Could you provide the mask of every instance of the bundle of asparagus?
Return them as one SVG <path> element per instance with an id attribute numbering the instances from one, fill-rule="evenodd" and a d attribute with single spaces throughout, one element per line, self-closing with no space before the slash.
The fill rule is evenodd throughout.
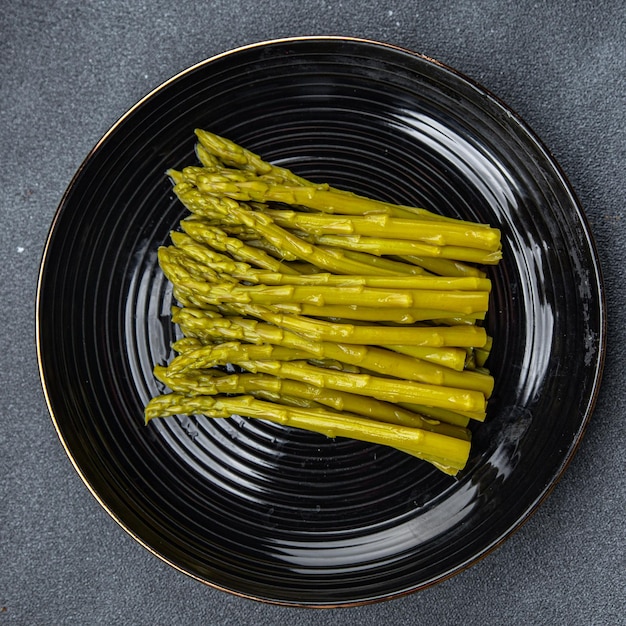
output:
<path id="1" fill-rule="evenodd" d="M 470 450 L 470 420 L 484 421 L 494 381 L 484 365 L 492 343 L 481 323 L 488 308 L 491 284 L 481 266 L 496 264 L 502 256 L 498 229 L 438 215 L 423 209 L 386 203 L 306 180 L 219 136 L 197 129 L 199 165 L 169 172 L 177 196 L 190 213 L 171 236 L 172 245 L 158 249 L 159 264 L 172 285 L 179 306 L 173 307 L 172 318 L 185 336 L 173 345 L 177 355 L 167 366 L 156 365 L 154 375 L 171 391 L 150 400 L 145 409 L 145 420 L 181 414 L 223 418 L 236 414 L 318 432 L 330 437 L 347 437 L 394 447 L 424 460 L 453 476 L 466 465 Z"/>

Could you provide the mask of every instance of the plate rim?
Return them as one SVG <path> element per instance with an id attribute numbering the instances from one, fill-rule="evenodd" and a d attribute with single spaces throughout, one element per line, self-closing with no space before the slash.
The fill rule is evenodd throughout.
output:
<path id="1" fill-rule="evenodd" d="M 57 206 L 49 227 L 39 264 L 35 302 L 35 338 L 39 377 L 48 411 L 56 433 L 73 467 L 91 494 L 112 519 L 140 545 L 169 566 L 204 585 L 233 595 L 267 604 L 294 607 L 325 608 L 353 607 L 376 603 L 408 595 L 439 584 L 468 569 L 496 550 L 534 516 L 559 483 L 579 449 L 594 412 L 600 392 L 606 357 L 607 329 L 606 290 L 597 246 L 590 223 L 577 194 L 567 175 L 550 149 L 526 121 L 513 108 L 478 81 L 449 65 L 430 56 L 399 45 L 367 38 L 337 35 L 308 35 L 261 40 L 229 49 L 206 58 L 183 69 L 153 88 L 115 120 L 86 155 L 71 178 Z M 63 434 L 53 407 L 44 370 L 41 330 L 43 313 L 41 299 L 50 249 L 57 225 L 72 191 L 83 172 L 104 143 L 122 124 L 155 95 L 185 76 L 226 57 L 234 56 L 248 50 L 292 43 L 297 44 L 304 42 L 343 42 L 383 48 L 416 58 L 438 67 L 472 87 L 492 101 L 513 119 L 545 156 L 571 198 L 571 208 L 575 209 L 576 219 L 581 225 L 593 264 L 594 287 L 597 291 L 599 326 L 598 355 L 594 361 L 594 373 L 589 398 L 574 441 L 570 444 L 557 472 L 514 524 L 480 551 L 445 573 L 413 587 L 375 597 L 343 602 L 301 602 L 260 597 L 221 585 L 186 569 L 156 550 L 124 523 L 106 503 L 88 479 L 75 458 Z"/>

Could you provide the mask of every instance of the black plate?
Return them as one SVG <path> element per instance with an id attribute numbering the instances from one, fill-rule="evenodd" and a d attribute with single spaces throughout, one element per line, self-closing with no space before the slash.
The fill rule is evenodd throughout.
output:
<path id="1" fill-rule="evenodd" d="M 52 417 L 63 445 L 83 480 L 106 510 L 145 547 L 181 571 L 218 588 L 265 601 L 310 606 L 346 605 L 388 598 L 436 583 L 468 566 L 507 538 L 538 506 L 562 474 L 580 442 L 598 391 L 604 353 L 605 323 L 600 269 L 585 217 L 558 165 L 527 126 L 494 96 L 450 68 L 412 52 L 373 42 L 332 38 L 306 38 L 253 45 L 209 59 L 168 81 L 131 109 L 94 148 L 73 179 L 56 214 L 42 262 L 38 296 L 38 345 L 41 374 Z M 497 380 L 486 423 L 475 429 L 473 453 L 465 472 L 455 480 L 400 452 L 351 440 L 335 440 L 258 421 L 172 418 L 143 425 L 144 402 L 160 391 L 151 374 L 153 365 L 168 360 L 174 331 L 169 318 L 171 290 L 157 267 L 156 252 L 183 214 L 165 175 L 166 168 L 193 164 L 196 126 L 221 134 L 307 177 L 376 197 L 489 223 L 503 229 L 504 261 L 490 272 L 494 287 L 487 328 L 495 338 L 490 366 Z"/>

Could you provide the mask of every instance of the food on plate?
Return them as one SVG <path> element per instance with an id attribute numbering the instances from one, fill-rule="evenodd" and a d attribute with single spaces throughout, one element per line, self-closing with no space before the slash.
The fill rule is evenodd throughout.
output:
<path id="1" fill-rule="evenodd" d="M 171 317 L 182 337 L 172 345 L 177 354 L 169 364 L 156 364 L 154 372 L 165 392 L 149 401 L 145 409 L 146 424 L 153 418 L 199 414 L 220 419 L 236 415 L 275 422 L 336 437 L 345 437 L 390 446 L 430 463 L 451 476 L 465 468 L 471 449 L 470 421 L 483 422 L 495 381 L 485 366 L 493 342 L 482 324 L 489 307 L 491 284 L 484 267 L 497 264 L 503 255 L 498 228 L 443 216 L 421 208 L 392 204 L 306 180 L 224 138 L 202 130 L 196 130 L 198 164 L 169 172 L 175 194 L 189 212 L 171 236 L 171 244 L 158 249 L 159 266 L 172 284 L 176 301 Z"/>

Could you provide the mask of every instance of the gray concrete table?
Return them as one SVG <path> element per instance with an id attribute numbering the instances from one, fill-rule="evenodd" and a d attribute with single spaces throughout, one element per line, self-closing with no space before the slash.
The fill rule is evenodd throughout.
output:
<path id="1" fill-rule="evenodd" d="M 441 0 L 434 2 L 351 0 L 171 2 L 136 2 L 116 0 L 24 0 L 5 4 L 0 14 L 0 266 L 2 337 L 0 387 L 0 624 L 291 624 L 295 626 L 337 624 L 626 624 L 626 394 L 624 379 L 626 326 L 624 263 L 626 248 L 626 79 L 626 7 L 621 0 L 554 2 Z M 76 168 L 108 127 L 143 95 L 187 66 L 233 47 L 270 38 L 314 34 L 335 34 L 371 38 L 407 47 L 445 62 L 483 84 L 515 109 L 543 139 L 565 170 L 581 200 L 597 241 L 606 283 L 609 324 L 608 348 L 603 388 L 583 445 L 553 494 L 529 522 L 493 554 L 460 575 L 426 591 L 377 605 L 325 611 L 292 609 L 260 604 L 208 588 L 173 570 L 135 543 L 100 507 L 76 475 L 55 434 L 40 387 L 35 352 L 34 299 L 40 254 L 56 207 Z"/>

